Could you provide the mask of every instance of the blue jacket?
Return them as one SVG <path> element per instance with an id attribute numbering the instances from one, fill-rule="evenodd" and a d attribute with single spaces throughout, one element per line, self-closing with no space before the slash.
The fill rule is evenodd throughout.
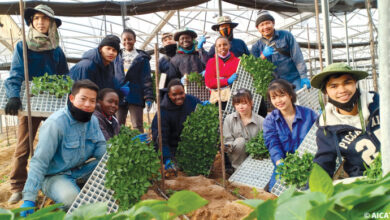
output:
<path id="1" fill-rule="evenodd" d="M 380 141 L 377 135 L 380 133 L 379 102 L 379 94 L 372 92 L 369 93 L 374 94 L 373 98 L 368 105 L 369 116 L 367 116 L 366 125 L 366 132 L 362 135 L 362 130 L 347 124 L 335 124 L 331 125 L 332 118 L 329 112 L 328 103 L 325 111 L 326 115 L 327 125 L 324 126 L 322 116 L 319 117 L 316 124 L 319 128 L 316 134 L 316 140 L 318 148 L 314 161 L 318 164 L 332 177 L 336 168 L 336 159 L 339 160 L 344 157 L 345 162 L 343 167 L 350 177 L 358 176 L 362 176 L 365 169 L 364 163 L 369 166 L 380 151 Z"/>
<path id="2" fill-rule="evenodd" d="M 265 119 L 263 125 L 263 134 L 265 141 L 265 143 L 270 153 L 271 159 L 274 164 L 279 160 L 286 157 L 286 152 L 293 153 L 299 146 L 314 123 L 317 118 L 317 114 L 312 110 L 308 108 L 301 106 L 296 105 L 296 114 L 292 126 L 292 133 L 290 130 L 280 111 L 277 109 L 273 110 Z"/>
<path id="3" fill-rule="evenodd" d="M 161 115 L 162 137 L 162 144 L 165 149 L 163 149 L 163 154 L 164 158 L 169 157 L 175 154 L 178 144 L 180 140 L 180 136 L 183 129 L 183 124 L 189 115 L 196 109 L 196 105 L 201 102 L 198 98 L 187 94 L 183 105 L 179 106 L 176 105 L 169 99 L 168 94 L 165 94 L 162 99 L 161 104 Z M 156 145 L 158 142 L 158 140 L 157 113 L 153 119 L 152 126 L 152 130 L 153 140 Z"/>
<path id="4" fill-rule="evenodd" d="M 119 89 L 119 83 L 115 80 L 114 65 L 112 61 L 108 66 L 104 66 L 102 58 L 98 48 L 94 48 L 89 50 L 84 53 L 81 60 L 76 65 L 71 68 L 69 74 L 72 79 L 76 81 L 86 79 L 88 79 L 98 85 L 99 89 L 108 88 L 115 89 Z"/>
<path id="5" fill-rule="evenodd" d="M 277 48 L 279 48 L 284 51 L 289 52 L 290 56 L 284 55 L 278 52 L 274 52 L 274 54 L 266 58 L 273 63 L 276 67 L 274 74 L 275 79 L 281 78 L 286 80 L 292 82 L 297 79 L 302 78 L 307 78 L 307 70 L 303 56 L 300 48 L 294 37 L 290 32 L 283 30 L 275 30 L 274 35 L 269 43 L 275 42 Z M 259 40 L 252 46 L 251 53 L 256 57 L 260 57 L 261 54 L 266 45 L 266 44 Z"/>
<path id="6" fill-rule="evenodd" d="M 151 75 L 150 65 L 149 60 L 152 58 L 145 52 L 141 50 L 137 50 L 138 55 L 133 61 L 127 72 L 128 73 L 124 73 L 123 61 L 122 57 L 122 53 L 119 53 L 114 62 L 115 64 L 115 76 L 116 80 L 122 84 L 124 84 L 129 81 L 130 92 L 125 99 L 127 103 L 136 105 L 144 107 L 146 99 L 154 99 L 153 86 Z"/>
<path id="7" fill-rule="evenodd" d="M 238 58 L 244 54 L 245 54 L 249 55 L 250 53 L 247 46 L 243 40 L 234 38 L 230 41 L 231 45 L 230 51 L 234 53 L 237 58 L 238 56 Z M 210 48 L 209 52 L 205 51 L 203 48 L 200 50 L 200 54 L 202 58 L 203 62 L 207 64 L 207 61 L 215 56 L 215 44 Z"/>
<path id="8" fill-rule="evenodd" d="M 92 157 L 99 161 L 106 151 L 106 141 L 100 129 L 98 120 L 94 115 L 89 122 L 83 123 L 75 120 L 71 115 L 67 106 L 65 108 L 54 113 L 44 122 L 39 132 L 39 140 L 33 157 L 30 162 L 28 176 L 26 183 L 23 190 L 23 200 L 35 201 L 38 191 L 41 189 L 44 178 L 49 175 L 66 174 L 76 178 L 83 173 L 82 167 L 87 160 Z M 92 172 L 89 166 L 89 170 L 83 172 Z"/>
<path id="9" fill-rule="evenodd" d="M 52 50 L 37 52 L 28 49 L 27 52 L 28 61 L 29 79 L 30 80 L 35 77 L 43 76 L 46 72 L 50 75 L 66 75 L 69 71 L 68 66 L 65 55 L 60 47 L 55 48 L 57 49 Z M 23 47 L 22 41 L 19 41 L 16 46 L 14 53 L 10 71 L 10 75 L 5 82 L 6 94 L 8 98 L 16 97 L 20 97 L 20 90 L 22 82 L 25 80 L 24 75 Z"/>

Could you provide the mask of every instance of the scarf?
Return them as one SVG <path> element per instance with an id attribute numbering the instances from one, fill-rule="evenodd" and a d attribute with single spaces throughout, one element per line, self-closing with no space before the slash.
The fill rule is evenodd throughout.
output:
<path id="1" fill-rule="evenodd" d="M 83 123 L 90 121 L 90 120 L 92 116 L 93 112 L 87 112 L 80 109 L 76 107 L 68 100 L 68 108 L 70 112 L 74 119 L 80 122 L 84 122 Z"/>
<path id="2" fill-rule="evenodd" d="M 231 55 L 230 51 L 228 51 L 228 53 L 224 56 L 218 54 L 218 57 L 221 58 L 224 63 L 226 63 L 226 61 L 230 59 Z"/>
<path id="3" fill-rule="evenodd" d="M 195 50 L 195 46 L 194 44 L 190 50 L 187 50 L 183 48 L 180 46 L 178 48 L 178 52 L 181 53 L 190 54 L 194 52 Z"/>
<path id="4" fill-rule="evenodd" d="M 177 45 L 175 44 L 171 44 L 164 46 L 165 52 L 168 57 L 173 57 L 176 53 Z"/>
<path id="5" fill-rule="evenodd" d="M 41 33 L 34 28 L 31 23 L 29 27 L 29 31 L 26 40 L 28 49 L 38 52 L 43 51 L 52 50 L 58 47 L 59 43 L 59 37 L 56 24 L 54 20 L 50 22 L 49 30 L 48 31 L 48 35 L 44 34 Z"/>

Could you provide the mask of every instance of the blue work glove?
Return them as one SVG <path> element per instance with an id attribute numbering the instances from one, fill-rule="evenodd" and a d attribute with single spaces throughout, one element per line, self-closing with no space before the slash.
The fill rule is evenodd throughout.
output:
<path id="1" fill-rule="evenodd" d="M 207 99 L 206 101 L 202 101 L 201 104 L 203 106 L 210 104 L 211 104 Z"/>
<path id="2" fill-rule="evenodd" d="M 181 79 L 181 82 L 183 85 L 188 83 L 186 81 L 187 76 L 188 75 L 184 75 Z"/>
<path id="3" fill-rule="evenodd" d="M 237 76 L 237 74 L 235 73 L 229 77 L 228 80 L 228 84 L 230 85 L 236 80 Z"/>
<path id="4" fill-rule="evenodd" d="M 206 41 L 206 37 L 204 36 L 200 36 L 198 41 L 197 48 L 200 49 L 204 46 L 203 45 Z"/>
<path id="5" fill-rule="evenodd" d="M 142 133 L 144 134 L 140 134 L 132 138 L 132 140 L 134 140 L 138 138 L 140 141 L 140 142 L 145 143 L 147 143 L 148 139 L 147 133 Z"/>
<path id="6" fill-rule="evenodd" d="M 129 85 L 129 81 L 127 81 L 127 83 L 123 85 L 120 89 L 121 93 L 125 96 L 127 96 L 129 94 L 130 90 Z"/>
<path id="7" fill-rule="evenodd" d="M 273 54 L 274 52 L 274 48 L 269 46 L 266 46 L 262 52 L 263 56 L 267 57 Z"/>
<path id="8" fill-rule="evenodd" d="M 32 208 L 36 206 L 35 202 L 27 200 L 25 200 L 23 204 L 19 207 L 21 208 L 25 208 L 30 207 L 33 209 L 22 211 L 20 214 L 20 216 L 25 217 L 27 217 L 27 215 L 35 213 L 34 212 L 34 208 Z"/>
<path id="9" fill-rule="evenodd" d="M 205 70 L 200 73 L 202 76 L 203 78 L 205 75 Z"/>
<path id="10" fill-rule="evenodd" d="M 301 81 L 300 85 L 302 89 L 304 86 L 305 85 L 306 85 L 308 90 L 309 89 L 311 88 L 310 80 L 307 78 L 302 78 Z"/>
<path id="11" fill-rule="evenodd" d="M 151 109 L 152 105 L 152 101 L 148 99 L 148 100 L 145 101 L 145 103 L 147 107 L 147 108 L 148 113 Z"/>
<path id="12" fill-rule="evenodd" d="M 172 169 L 176 169 L 175 165 L 171 159 L 167 159 L 165 162 L 164 167 L 165 170 Z"/>

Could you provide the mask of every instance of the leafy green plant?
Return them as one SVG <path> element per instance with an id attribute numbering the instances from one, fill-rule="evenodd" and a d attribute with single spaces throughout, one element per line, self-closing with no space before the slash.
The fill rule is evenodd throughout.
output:
<path id="1" fill-rule="evenodd" d="M 264 141 L 263 135 L 263 131 L 260 131 L 257 135 L 245 144 L 245 149 L 248 154 L 252 156 L 252 158 L 256 159 L 260 159 L 269 158 L 269 153 L 268 149 L 265 144 Z"/>
<path id="2" fill-rule="evenodd" d="M 204 85 L 204 79 L 201 74 L 200 74 L 196 72 L 190 72 L 192 73 L 188 74 L 187 78 L 189 82 L 194 82 L 196 83 L 198 87 L 200 87 Z"/>
<path id="3" fill-rule="evenodd" d="M 159 161 L 158 154 L 153 147 L 145 143 L 140 142 L 139 138 L 133 138 L 140 133 L 138 130 L 132 130 L 126 126 L 122 126 L 118 135 L 111 138 L 107 143 L 112 146 L 107 149 L 109 156 L 107 163 L 107 170 L 105 186 L 115 191 L 114 197 L 119 201 L 120 209 L 123 210 L 128 209 L 137 202 L 146 191 L 151 184 L 152 179 L 158 177 L 160 164 Z"/>
<path id="4" fill-rule="evenodd" d="M 256 88 L 256 92 L 262 96 L 266 98 L 266 94 L 268 87 L 269 84 L 273 78 L 272 74 L 276 66 L 272 63 L 265 59 L 263 61 L 261 58 L 257 58 L 252 55 L 247 55 L 245 54 L 240 57 L 240 65 L 242 65 L 246 71 L 250 73 L 252 75 L 254 82 L 254 87 Z"/>
<path id="5" fill-rule="evenodd" d="M 176 158 L 180 167 L 187 175 L 209 175 L 211 166 L 215 158 L 218 149 L 217 145 L 219 141 L 219 135 L 218 130 L 219 126 L 218 113 L 218 108 L 214 105 L 207 105 L 203 106 L 198 104 L 196 110 L 188 116 L 186 121 L 183 124 L 184 127 L 180 136 L 181 140 L 178 145 Z"/>
<path id="6" fill-rule="evenodd" d="M 5 175 L 0 179 L 0 184 L 3 183 L 7 181 L 8 177 L 9 176 Z"/>
<path id="7" fill-rule="evenodd" d="M 58 99 L 65 95 L 69 93 L 73 84 L 73 80 L 68 76 L 58 75 L 48 75 L 46 72 L 43 76 L 39 77 L 33 77 L 31 91 L 33 95 L 44 94 L 42 93 L 47 92 L 51 95 L 55 95 Z"/>
<path id="8" fill-rule="evenodd" d="M 297 152 L 293 154 L 287 153 L 286 158 L 282 159 L 283 164 L 277 166 L 276 171 L 280 175 L 278 175 L 284 183 L 289 186 L 295 185 L 299 188 L 304 187 L 307 183 L 308 178 L 311 170 L 313 166 L 313 162 L 314 156 L 309 153 L 304 153 L 301 158 Z"/>
<path id="9" fill-rule="evenodd" d="M 328 220 L 337 220 L 374 219 L 379 218 L 380 213 L 389 215 L 390 207 L 390 173 L 376 183 L 371 183 L 369 179 L 358 180 L 349 184 L 340 183 L 334 186 L 330 177 L 319 165 L 314 164 L 309 180 L 309 190 L 297 193 L 293 187 L 288 189 L 276 200 L 246 200 L 238 202 L 253 208 L 254 211 L 248 215 L 245 219 L 271 219 L 280 220 L 291 219 L 296 220 L 301 219 L 320 220 L 324 219 Z"/>
<path id="10" fill-rule="evenodd" d="M 382 178 L 382 160 L 380 152 L 378 155 L 370 165 L 368 168 L 364 162 L 364 165 L 366 169 L 363 173 L 364 176 L 368 176 L 366 177 L 371 180 L 372 183 L 374 183 L 378 181 Z"/>

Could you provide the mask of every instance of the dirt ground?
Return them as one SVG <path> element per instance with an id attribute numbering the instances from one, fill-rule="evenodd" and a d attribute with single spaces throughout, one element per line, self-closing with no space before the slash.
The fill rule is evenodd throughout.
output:
<path id="1" fill-rule="evenodd" d="M 212 171 L 209 177 L 199 176 L 188 177 L 181 173 L 176 177 L 172 177 L 165 181 L 166 188 L 168 193 L 185 189 L 193 191 L 197 193 L 204 198 L 209 201 L 208 205 L 188 215 L 191 219 L 241 219 L 251 212 L 252 210 L 246 206 L 240 204 L 235 202 L 244 198 L 249 199 L 255 198 L 264 200 L 277 198 L 272 194 L 268 193 L 261 189 L 254 189 L 247 186 L 231 184 L 225 180 L 226 189 L 222 187 L 222 178 L 220 157 L 219 153 L 215 160 Z M 9 180 L 9 174 L 11 170 L 11 164 L 12 158 L 16 145 L 16 138 L 14 128 L 10 128 L 7 139 L 6 133 L 0 134 L 0 208 L 12 209 L 20 207 L 21 202 L 10 206 L 7 202 L 11 194 Z M 156 189 L 150 189 L 141 199 L 164 199 Z M 38 200 L 38 207 L 42 203 L 43 195 L 40 193 Z M 53 203 L 50 199 L 47 199 L 44 206 Z M 146 114 L 144 118 L 147 123 Z M 131 124 L 128 120 L 126 124 Z M 37 139 L 34 141 L 36 145 Z"/>

